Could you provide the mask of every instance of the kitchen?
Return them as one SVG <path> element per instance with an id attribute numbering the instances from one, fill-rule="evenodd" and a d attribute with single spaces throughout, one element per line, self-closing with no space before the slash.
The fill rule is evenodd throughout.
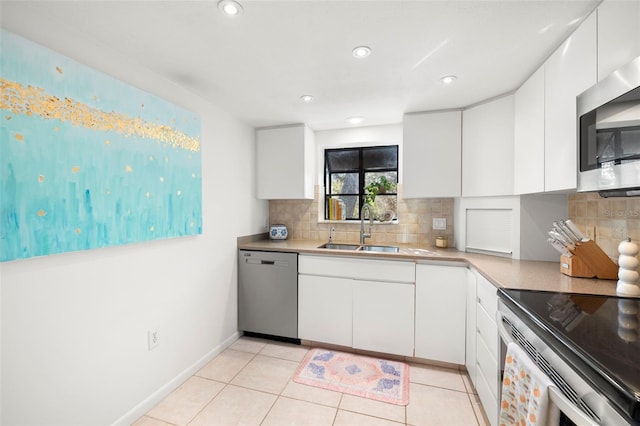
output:
<path id="1" fill-rule="evenodd" d="M 43 7 L 40 3 L 25 2 L 22 6 L 2 1 L 2 27 L 29 38 L 123 80 L 203 114 L 202 139 L 211 141 L 213 148 L 203 149 L 203 182 L 219 181 L 221 176 L 235 184 L 203 189 L 204 235 L 192 237 L 2 263 L 2 419 L 9 424 L 20 418 L 26 423 L 52 424 L 115 423 L 143 400 L 187 378 L 185 371 L 231 344 L 237 336 L 236 283 L 236 239 L 240 236 L 262 233 L 269 223 L 286 223 L 293 234 L 309 232 L 309 239 L 328 240 L 330 225 L 281 216 L 280 204 L 292 204 L 301 211 L 318 211 L 312 200 L 269 202 L 256 198 L 254 128 L 305 121 L 298 112 L 248 126 L 240 110 L 267 106 L 260 100 L 253 105 L 237 105 L 220 82 L 210 83 L 221 98 L 204 99 L 191 90 L 183 90 L 192 77 L 180 65 L 182 58 L 167 57 L 164 45 L 147 44 L 157 63 L 140 64 L 116 48 L 136 38 L 136 21 L 152 11 L 146 3 L 131 5 L 131 14 L 109 9 L 105 4 Z M 565 185 L 565 216 L 573 219 L 585 232 L 594 227 L 596 240 L 610 257 L 617 257 L 617 243 L 627 235 L 640 240 L 636 199 L 601 199 L 593 194 L 578 194 Z M 460 194 L 466 198 L 423 199 L 407 202 L 407 212 L 432 210 L 435 217 L 444 217 L 450 226 L 444 233 L 453 247 L 461 237 L 457 202 L 513 203 L 508 192 L 471 186 L 472 192 Z M 329 145 L 337 141 L 388 141 L 402 143 L 402 113 L 429 110 L 413 108 L 399 111 L 392 122 L 368 122 L 376 125 L 340 131 L 330 129 L 345 127 L 341 114 L 326 129 L 316 128 L 316 140 Z M 611 62 L 596 75 L 603 76 L 639 55 L 637 32 L 625 37 L 620 22 L 638 22 L 637 2 L 620 2 L 636 12 L 617 14 L 608 38 L 602 35 L 597 40 L 627 47 L 611 53 Z M 522 194 L 555 191 L 560 187 L 524 188 L 526 178 L 544 169 L 535 165 L 526 151 L 515 163 L 513 181 L 523 184 Z M 430 243 L 437 234 L 416 220 L 411 228 L 393 224 L 406 243 Z M 517 85 L 506 86 L 495 75 L 478 99 L 465 105 L 442 105 L 435 109 L 459 108 L 517 90 Z M 563 41 L 557 31 L 555 45 L 539 52 L 538 57 L 526 59 L 527 69 L 522 69 L 519 82 L 523 83 Z M 102 29 L 116 22 L 126 29 L 110 44 L 92 32 L 91 25 Z M 91 12 L 104 17 L 62 31 L 68 16 Z M 147 351 L 146 331 L 153 326 L 160 330 L 161 342 L 156 351 Z M 355 241 L 353 225 L 336 224 L 336 239 Z M 513 162 L 503 145 L 498 151 L 501 171 L 507 173 Z M 175 52 L 180 50 L 180 39 L 163 36 L 154 34 Z M 243 35 L 232 28 L 238 22 L 218 20 L 222 29 L 237 38 Z M 249 83 L 239 67 L 228 71 L 227 80 L 239 79 Z M 596 8 L 597 2 L 580 3 L 584 16 Z M 250 19 L 250 2 L 239 19 Z M 506 184 L 500 176 L 492 176 L 491 183 Z M 33 405 L 59 407 L 35 411 Z M 475 111 L 482 115 L 485 104 L 478 104 Z M 379 235 L 380 224 L 374 226 L 373 235 Z M 483 63 L 482 58 L 470 58 L 471 62 Z M 445 99 L 450 96 L 444 91 L 438 95 Z M 607 49 L 599 46 L 600 58 Z M 213 15 L 216 4 L 208 5 Z M 514 250 L 524 250 L 519 242 Z M 424 49 L 418 59 L 430 52 Z M 207 45 L 197 45 L 204 52 Z M 489 164 L 486 158 L 478 164 Z M 298 103 L 291 110 L 301 109 Z"/>

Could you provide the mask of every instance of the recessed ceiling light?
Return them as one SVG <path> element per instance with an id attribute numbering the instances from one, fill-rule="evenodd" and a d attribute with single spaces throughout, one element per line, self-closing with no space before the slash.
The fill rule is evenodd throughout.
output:
<path id="1" fill-rule="evenodd" d="M 443 84 L 448 85 L 454 82 L 457 78 L 455 75 L 447 75 L 449 76 L 445 76 L 440 79 Z"/>
<path id="2" fill-rule="evenodd" d="M 351 124 L 360 124 L 364 121 L 364 117 L 360 116 L 353 116 L 347 118 L 347 122 Z"/>
<path id="3" fill-rule="evenodd" d="M 303 102 L 308 103 L 312 102 L 314 99 L 315 98 L 311 95 L 308 94 L 300 96 L 300 98 Z"/>
<path id="4" fill-rule="evenodd" d="M 221 12 L 228 16 L 237 16 L 243 13 L 243 8 L 241 4 L 234 0 L 220 0 L 218 3 L 218 7 Z"/>
<path id="5" fill-rule="evenodd" d="M 367 46 L 358 46 L 352 50 L 352 55 L 357 58 L 364 58 L 370 55 L 371 53 L 371 48 Z"/>

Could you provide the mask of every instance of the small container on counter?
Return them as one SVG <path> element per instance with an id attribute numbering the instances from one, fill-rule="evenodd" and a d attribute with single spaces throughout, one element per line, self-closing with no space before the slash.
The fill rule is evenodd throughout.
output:
<path id="1" fill-rule="evenodd" d="M 440 236 L 436 237 L 436 247 L 441 248 L 447 248 L 448 246 L 448 240 L 446 236 Z"/>
<path id="2" fill-rule="evenodd" d="M 275 240 L 284 240 L 288 237 L 288 233 L 286 225 L 282 224 L 273 224 L 275 225 L 271 225 L 270 229 L 269 234 L 270 239 Z"/>

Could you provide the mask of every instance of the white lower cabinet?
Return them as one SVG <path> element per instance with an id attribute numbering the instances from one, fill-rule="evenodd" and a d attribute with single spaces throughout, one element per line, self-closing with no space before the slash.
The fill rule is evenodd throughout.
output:
<path id="1" fill-rule="evenodd" d="M 353 280 L 353 347 L 355 348 L 408 356 L 413 356 L 414 340 L 414 284 L 374 282 Z"/>
<path id="2" fill-rule="evenodd" d="M 298 329 L 299 339 L 333 344 L 385 353 L 412 356 L 414 343 L 414 300 L 415 266 L 414 262 L 347 257 L 300 255 L 298 269 L 299 274 Z"/>
<path id="3" fill-rule="evenodd" d="M 500 387 L 501 383 L 500 374 L 500 352 L 499 348 L 500 342 L 495 318 L 496 316 L 498 299 L 496 287 L 480 274 L 476 274 L 476 303 L 470 305 L 471 309 L 466 312 L 475 318 L 475 328 L 466 330 L 468 334 L 473 334 L 475 338 L 466 341 L 475 340 L 475 346 L 468 348 L 467 367 L 471 379 L 475 386 L 484 409 L 490 422 L 494 426 L 498 424 Z M 469 369 L 468 365 L 473 358 L 476 364 Z M 471 310 L 475 310 L 475 314 L 471 314 Z"/>
<path id="4" fill-rule="evenodd" d="M 298 334 L 301 339 L 352 347 L 352 279 L 303 275 L 299 275 L 298 286 Z"/>
<path id="5" fill-rule="evenodd" d="M 429 264 L 416 264 L 416 304 L 415 327 L 415 357 L 463 365 L 465 364 L 466 297 L 468 285 L 468 269 L 464 267 Z"/>

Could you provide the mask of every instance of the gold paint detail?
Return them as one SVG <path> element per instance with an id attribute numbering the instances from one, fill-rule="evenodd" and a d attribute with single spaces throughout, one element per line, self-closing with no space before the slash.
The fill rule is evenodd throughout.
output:
<path id="1" fill-rule="evenodd" d="M 55 128 L 54 126 L 54 131 L 58 132 L 59 131 L 59 127 L 57 125 Z"/>
<path id="2" fill-rule="evenodd" d="M 73 166 L 72 168 L 72 172 L 74 173 L 78 173 L 80 171 L 80 167 L 78 166 Z"/>
<path id="3" fill-rule="evenodd" d="M 133 169 L 132 168 L 130 165 L 126 165 L 125 167 L 125 171 L 128 172 L 132 172 Z"/>
<path id="4" fill-rule="evenodd" d="M 105 140 L 105 144 L 108 145 L 112 144 L 111 143 L 110 140 L 106 139 L 108 140 Z"/>
<path id="5" fill-rule="evenodd" d="M 111 191 L 107 189 L 105 192 L 105 193 L 107 196 L 111 195 Z"/>
<path id="6" fill-rule="evenodd" d="M 75 231 L 76 234 L 80 234 L 81 233 L 81 229 L 80 228 L 76 228 Z"/>
<path id="7" fill-rule="evenodd" d="M 24 86 L 20 83 L 0 78 L 0 108 L 9 111 L 14 114 L 37 115 L 47 119 L 55 119 L 77 126 L 103 131 L 114 131 L 126 137 L 131 137 L 154 140 L 160 143 L 174 147 L 196 152 L 200 151 L 200 140 L 187 135 L 179 130 L 166 125 L 150 123 L 138 117 L 133 117 L 113 111 L 107 112 L 68 98 L 61 99 L 53 95 L 45 93 L 43 89 L 31 86 Z"/>
<path id="8" fill-rule="evenodd" d="M 21 142 L 25 141 L 24 140 L 24 136 L 22 134 L 18 133 L 15 134 L 15 139 Z"/>
<path id="9" fill-rule="evenodd" d="M 63 72 L 61 68 L 57 66 L 56 65 L 56 70 L 59 74 L 63 74 Z"/>
<path id="10" fill-rule="evenodd" d="M 38 210 L 37 214 L 39 217 L 43 217 L 46 216 L 46 211 L 41 209 L 39 210 Z"/>
<path id="11" fill-rule="evenodd" d="M 5 116 L 6 120 L 11 120 L 12 118 L 12 116 L 11 115 L 7 115 Z"/>
<path id="12" fill-rule="evenodd" d="M 40 182 L 40 183 L 44 182 L 45 178 L 44 175 L 39 175 L 38 178 L 38 182 Z"/>

